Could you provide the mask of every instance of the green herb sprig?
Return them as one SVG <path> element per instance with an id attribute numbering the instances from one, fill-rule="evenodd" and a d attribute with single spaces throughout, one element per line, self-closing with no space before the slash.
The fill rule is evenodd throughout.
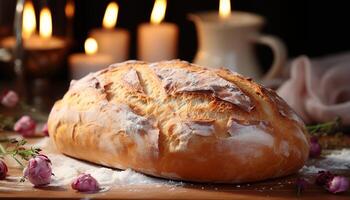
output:
<path id="1" fill-rule="evenodd" d="M 336 133 L 340 129 L 342 124 L 341 119 L 340 117 L 336 117 L 334 120 L 327 122 L 319 124 L 306 126 L 309 133 L 314 135 L 321 134 L 331 134 Z"/>
<path id="2" fill-rule="evenodd" d="M 30 149 L 26 149 L 24 146 L 27 142 L 27 141 L 23 139 L 19 140 L 13 138 L 9 138 L 5 137 L 6 138 L 0 138 L 0 158 L 4 158 L 6 156 L 11 156 L 22 168 L 26 167 L 24 165 L 17 157 L 19 157 L 24 160 L 28 160 L 33 157 L 34 157 L 40 153 L 41 149 L 39 148 L 35 148 L 31 147 Z"/>

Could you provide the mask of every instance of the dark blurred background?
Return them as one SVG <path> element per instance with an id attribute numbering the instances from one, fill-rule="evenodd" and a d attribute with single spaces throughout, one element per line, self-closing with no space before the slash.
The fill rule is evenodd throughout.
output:
<path id="1" fill-rule="evenodd" d="M 267 23 L 262 32 L 279 36 L 287 45 L 290 58 L 303 54 L 308 55 L 312 57 L 325 55 L 350 50 L 350 29 L 348 28 L 350 17 L 349 6 L 347 6 L 347 1 L 328 1 L 306 0 L 231 0 L 233 12 L 237 10 L 252 12 L 263 16 L 267 19 Z M 208 10 L 218 10 L 219 0 L 168 0 L 167 14 L 165 20 L 176 23 L 180 27 L 179 50 L 179 58 L 191 61 L 194 57 L 197 47 L 196 34 L 193 23 L 187 19 L 187 14 L 193 12 Z M 103 17 L 106 7 L 110 0 L 76 0 L 76 9 L 74 25 L 74 33 L 75 43 L 72 49 L 72 52 L 83 51 L 83 43 L 86 38 L 89 31 L 94 28 L 101 27 Z M 140 23 L 149 21 L 150 15 L 154 2 L 153 0 L 116 0 L 120 8 L 117 27 L 122 27 L 128 29 L 131 33 L 131 40 L 130 59 L 136 59 L 136 31 L 137 27 Z M 0 37 L 5 35 L 12 34 L 12 28 L 15 0 L 0 0 L 0 28 Z M 49 0 L 48 2 L 53 13 L 54 34 L 58 35 L 63 34 L 65 25 L 64 10 L 65 0 Z M 259 56 L 261 64 L 265 68 L 270 65 L 272 54 L 268 48 L 258 45 L 256 49 Z M 38 19 L 40 5 L 43 1 L 34 0 Z"/>

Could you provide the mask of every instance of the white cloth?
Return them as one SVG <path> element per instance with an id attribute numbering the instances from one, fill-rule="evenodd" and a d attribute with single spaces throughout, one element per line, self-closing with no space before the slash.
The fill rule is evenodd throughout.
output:
<path id="1" fill-rule="evenodd" d="M 332 120 L 339 115 L 345 125 L 350 125 L 350 53 L 345 53 L 345 54 L 310 60 L 307 56 L 302 56 L 294 60 L 291 64 L 291 77 L 276 91 L 303 119 L 306 123 L 317 122 L 324 122 Z"/>

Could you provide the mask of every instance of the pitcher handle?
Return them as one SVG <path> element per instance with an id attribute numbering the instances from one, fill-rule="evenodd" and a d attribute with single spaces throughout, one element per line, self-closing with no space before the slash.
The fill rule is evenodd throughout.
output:
<path id="1" fill-rule="evenodd" d="M 287 58 L 287 49 L 284 43 L 278 37 L 269 35 L 260 35 L 256 36 L 255 41 L 260 44 L 265 45 L 271 48 L 274 56 L 274 59 L 271 67 L 268 72 L 264 75 L 263 80 L 266 80 L 271 79 L 276 77 L 280 74 L 282 70 L 285 65 Z"/>

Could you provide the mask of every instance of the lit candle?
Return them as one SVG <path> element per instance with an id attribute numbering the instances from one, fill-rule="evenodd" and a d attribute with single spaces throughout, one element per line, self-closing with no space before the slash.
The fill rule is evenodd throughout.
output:
<path id="1" fill-rule="evenodd" d="M 95 39 L 91 38 L 88 38 L 85 42 L 84 44 L 85 54 L 83 53 L 73 54 L 69 57 L 69 61 L 71 76 L 72 79 L 79 79 L 91 72 L 94 72 L 104 68 L 108 66 L 113 63 L 113 59 L 110 55 L 102 54 L 97 54 L 98 50 L 98 45 Z"/>
<path id="2" fill-rule="evenodd" d="M 74 17 L 75 9 L 75 5 L 73 0 L 67 0 L 67 2 L 65 6 L 65 14 L 68 19 L 72 19 Z"/>
<path id="3" fill-rule="evenodd" d="M 27 50 L 43 50 L 60 49 L 65 47 L 65 43 L 63 39 L 56 37 L 52 36 L 52 19 L 50 10 L 46 7 L 43 8 L 40 13 L 39 30 L 39 35 L 35 34 L 36 26 L 36 18 L 34 9 L 33 5 L 31 1 L 27 1 L 25 4 L 23 14 L 23 23 L 22 28 L 23 26 L 22 36 L 24 40 L 24 48 Z M 16 42 L 14 37 L 9 37 L 4 39 L 1 43 L 2 46 L 6 48 L 14 48 Z"/>
<path id="4" fill-rule="evenodd" d="M 23 15 L 22 32 L 22 36 L 24 39 L 28 39 L 29 38 L 35 33 L 36 27 L 36 19 L 34 7 L 31 1 L 26 1 L 24 5 Z"/>
<path id="5" fill-rule="evenodd" d="M 231 14 L 231 4 L 230 0 L 220 0 L 219 7 L 219 17 L 222 19 L 227 19 Z"/>
<path id="6" fill-rule="evenodd" d="M 138 29 L 138 59 L 151 62 L 173 59 L 177 57 L 177 47 L 178 33 L 178 29 L 176 25 L 171 23 L 162 23 L 165 16 L 166 8 L 166 0 L 156 0 L 153 9 L 151 16 L 151 23 L 145 23 L 140 25 Z"/>
<path id="7" fill-rule="evenodd" d="M 127 60 L 129 56 L 129 42 L 130 38 L 129 33 L 127 30 L 119 28 L 115 29 L 114 27 L 116 26 L 119 8 L 115 2 L 111 2 L 107 7 L 103 20 L 103 29 L 95 29 L 90 33 L 90 37 L 95 38 L 99 46 L 98 53 L 110 55 L 113 59 L 113 62 L 121 62 Z"/>
<path id="8" fill-rule="evenodd" d="M 68 38 L 68 39 L 72 39 L 73 35 L 73 19 L 75 12 L 75 5 L 73 0 L 67 0 L 65 7 L 65 13 L 67 21 L 66 30 L 66 34 Z"/>
<path id="9" fill-rule="evenodd" d="M 46 7 L 42 9 L 40 13 L 40 23 L 39 30 L 40 36 L 41 36 L 46 39 L 51 37 L 52 33 L 52 20 L 51 13 L 47 7 Z"/>

